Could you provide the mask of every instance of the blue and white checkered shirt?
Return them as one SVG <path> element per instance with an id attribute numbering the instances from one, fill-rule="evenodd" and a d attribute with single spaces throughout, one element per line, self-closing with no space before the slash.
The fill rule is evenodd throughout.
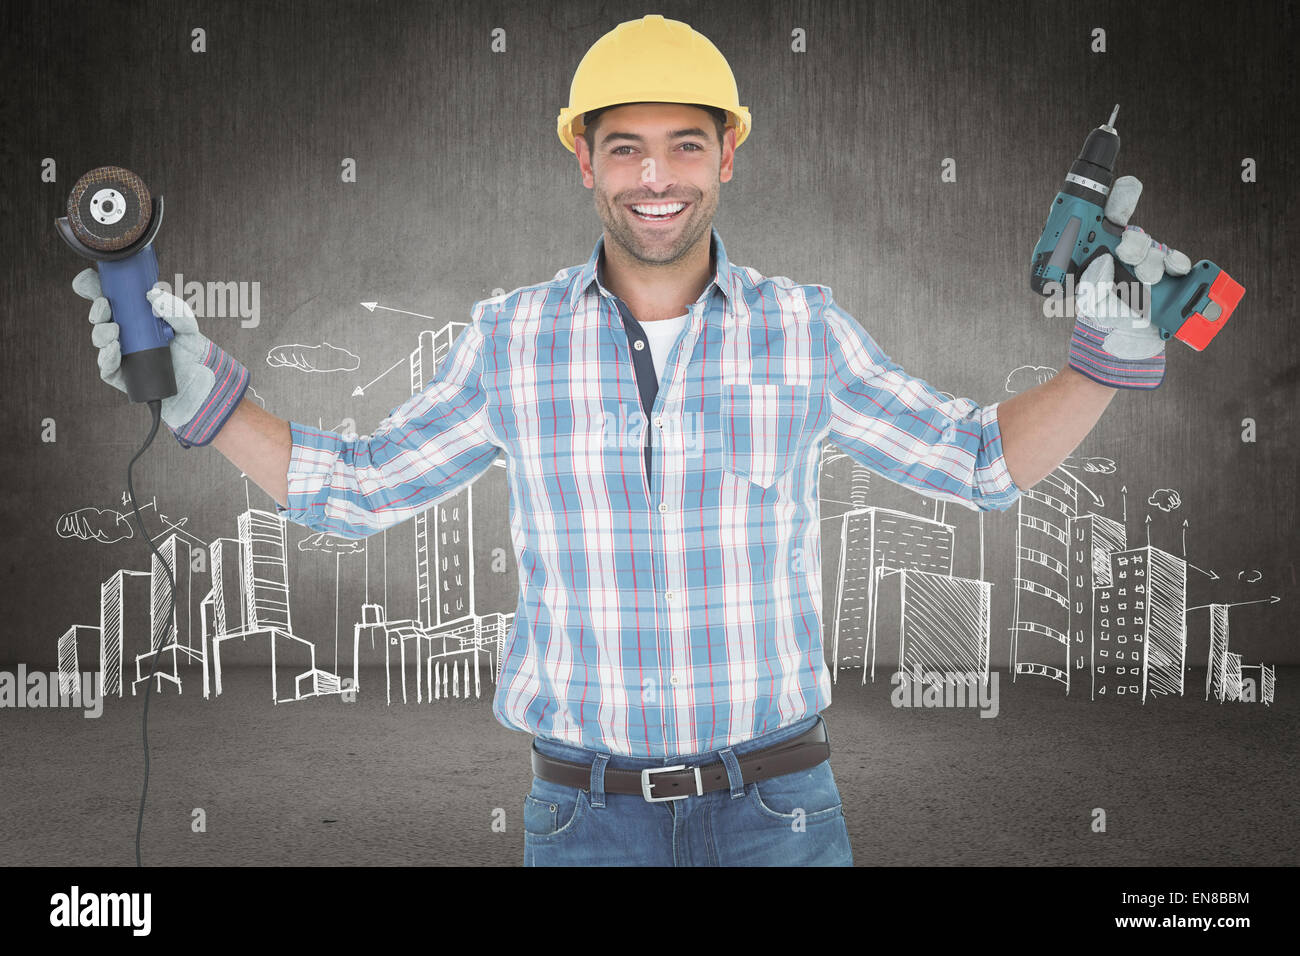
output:
<path id="1" fill-rule="evenodd" d="M 374 435 L 351 440 L 294 422 L 286 518 L 318 531 L 355 539 L 404 521 L 476 479 L 504 453 L 510 491 L 510 528 L 518 562 L 520 593 L 493 703 L 493 714 L 506 726 L 612 754 L 670 757 L 726 747 L 813 715 L 831 703 L 831 684 L 822 646 L 822 584 L 818 492 L 822 445 L 829 441 L 872 470 L 925 495 L 984 511 L 1007 509 L 1020 494 L 1003 459 L 997 404 L 981 407 L 968 398 L 947 399 L 924 381 L 907 375 L 832 298 L 830 289 L 731 265 L 716 230 L 712 233 L 715 271 L 667 360 L 646 426 L 635 371 L 643 361 L 614 296 L 598 280 L 603 237 L 584 266 L 563 269 L 553 280 L 479 302 L 430 383 L 386 418 Z M 651 480 L 642 467 L 649 430 Z"/>

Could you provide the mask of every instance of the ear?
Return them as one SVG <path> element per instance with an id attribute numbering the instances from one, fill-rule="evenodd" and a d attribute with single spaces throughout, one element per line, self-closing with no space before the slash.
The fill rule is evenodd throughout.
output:
<path id="1" fill-rule="evenodd" d="M 574 138 L 575 151 L 583 183 L 587 189 L 594 189 L 594 173 L 591 154 L 584 136 L 579 135 Z"/>
<path id="2" fill-rule="evenodd" d="M 724 183 L 730 181 L 734 172 L 734 165 L 736 133 L 734 127 L 727 127 L 724 132 L 719 174 L 719 181 Z"/>

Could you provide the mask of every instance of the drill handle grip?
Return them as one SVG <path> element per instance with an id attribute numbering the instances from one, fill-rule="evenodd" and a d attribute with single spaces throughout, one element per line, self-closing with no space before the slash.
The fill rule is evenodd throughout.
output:
<path id="1" fill-rule="evenodd" d="M 1149 286 L 1141 282 L 1131 268 L 1113 254 L 1118 241 L 1107 238 L 1077 269 L 1075 280 L 1097 256 L 1110 252 L 1114 260 L 1114 277 L 1116 296 L 1134 311 L 1145 314 L 1164 339 L 1176 338 L 1197 351 L 1202 351 L 1224 326 L 1244 294 L 1244 288 L 1212 261 L 1205 258 L 1194 263 L 1187 274 L 1179 276 L 1166 274 Z M 1108 222 L 1106 233 L 1114 234 Z"/>

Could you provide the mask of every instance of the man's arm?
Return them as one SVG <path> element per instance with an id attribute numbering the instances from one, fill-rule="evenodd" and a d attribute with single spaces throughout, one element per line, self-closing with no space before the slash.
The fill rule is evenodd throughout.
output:
<path id="1" fill-rule="evenodd" d="M 468 484 L 485 472 L 500 452 L 489 423 L 486 397 L 481 381 L 485 340 L 482 327 L 483 303 L 476 303 L 473 320 L 454 342 L 429 383 L 386 417 L 372 435 L 349 437 L 278 417 L 250 401 L 241 401 L 210 443 L 273 498 L 280 515 L 309 529 L 351 539 L 364 537 L 406 520 Z"/>
<path id="2" fill-rule="evenodd" d="M 1094 426 L 1118 390 L 1102 385 L 1067 366 L 1049 380 L 1000 403 L 998 408 L 1004 459 L 1014 482 L 1020 489 L 1028 489 L 1054 470 L 1075 449 Z"/>
<path id="3" fill-rule="evenodd" d="M 273 498 L 282 507 L 288 507 L 287 478 L 292 448 L 290 423 L 265 410 L 245 396 L 213 440 L 211 444 Z"/>
<path id="4" fill-rule="evenodd" d="M 911 375 L 884 353 L 869 333 L 834 301 L 828 287 L 824 289 L 818 333 L 825 343 L 825 394 L 830 406 L 830 440 L 855 460 L 882 475 L 925 496 L 979 510 L 1007 510 L 1023 491 L 1012 478 L 1003 453 L 999 423 L 1001 407 L 998 403 L 982 406 L 967 398 L 949 398 L 922 379 Z"/>

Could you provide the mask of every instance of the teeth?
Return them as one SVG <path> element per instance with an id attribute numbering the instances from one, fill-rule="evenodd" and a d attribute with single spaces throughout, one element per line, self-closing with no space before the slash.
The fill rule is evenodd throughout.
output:
<path id="1" fill-rule="evenodd" d="M 641 204 L 633 204 L 632 209 L 638 213 L 648 215 L 668 215 L 676 213 L 685 208 L 685 203 L 672 203 L 668 204 L 655 204 L 651 205 Z"/>

